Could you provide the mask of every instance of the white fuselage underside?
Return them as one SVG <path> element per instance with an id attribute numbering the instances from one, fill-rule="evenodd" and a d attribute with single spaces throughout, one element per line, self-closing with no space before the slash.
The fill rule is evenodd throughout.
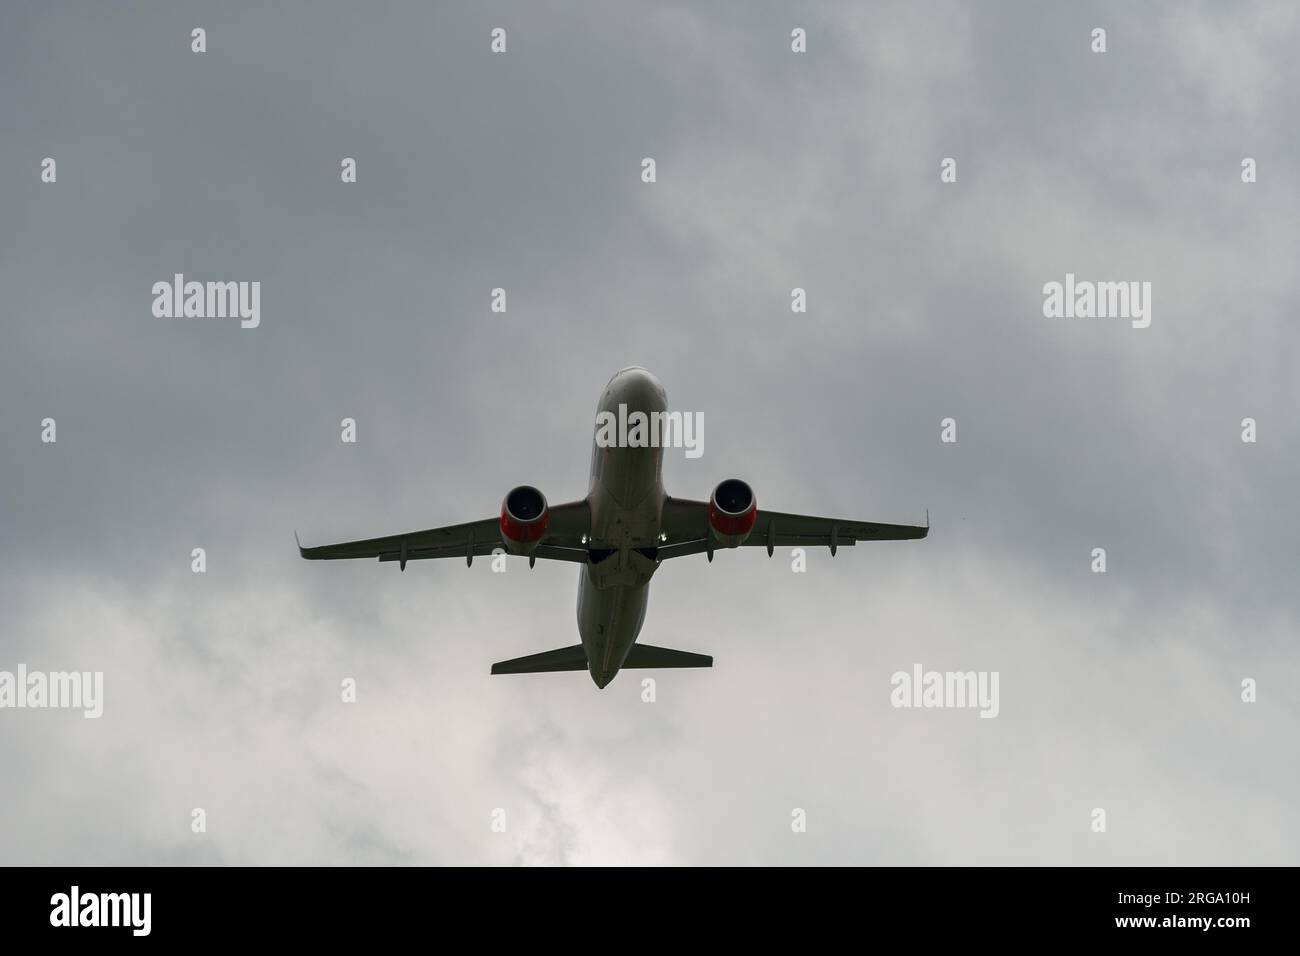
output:
<path id="1" fill-rule="evenodd" d="M 640 632 L 646 612 L 649 584 L 657 562 L 633 549 L 657 546 L 663 502 L 662 447 L 602 447 L 594 442 L 588 501 L 591 513 L 591 548 L 612 550 L 607 558 L 581 568 L 577 613 L 579 630 L 593 679 L 603 688 L 617 673 Z M 649 414 L 667 411 L 665 389 L 647 370 L 635 367 L 619 371 L 604 388 L 597 411 L 618 415 L 622 404 L 628 414 L 639 411 Z"/>

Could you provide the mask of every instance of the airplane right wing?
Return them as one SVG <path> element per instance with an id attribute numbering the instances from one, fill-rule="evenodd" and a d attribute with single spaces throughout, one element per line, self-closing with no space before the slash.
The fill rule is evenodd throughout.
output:
<path id="1" fill-rule="evenodd" d="M 301 558 L 312 560 L 375 558 L 382 562 L 398 561 L 403 569 L 408 560 L 464 557 L 470 565 L 474 556 L 488 555 L 505 547 L 498 518 L 486 518 L 478 521 L 381 537 L 306 548 L 299 545 Z M 550 507 L 546 532 L 532 554 L 537 558 L 588 563 L 588 548 L 582 540 L 590 531 L 590 509 L 585 500 Z"/>

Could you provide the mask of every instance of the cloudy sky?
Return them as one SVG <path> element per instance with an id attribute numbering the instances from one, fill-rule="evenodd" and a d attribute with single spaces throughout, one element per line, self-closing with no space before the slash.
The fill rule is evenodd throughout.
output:
<path id="1" fill-rule="evenodd" d="M 1300 862 L 1298 636 L 1300 139 L 1295 122 L 1300 14 L 1292 4 L 825 3 L 95 3 L 3 4 L 0 18 L 0 669 L 104 671 L 104 717 L 57 710 L 0 710 L 0 860 L 10 863 L 381 864 L 1207 864 Z M 714 654 L 713 670 L 658 672 L 656 702 L 641 701 L 641 672 L 624 672 L 602 693 L 584 673 L 489 678 L 490 662 L 576 643 L 574 567 L 415 562 L 301 562 L 292 533 L 313 544 L 491 517 L 512 485 L 534 483 L 555 503 L 585 494 L 594 405 L 609 374 L 631 363 L 656 371 L 673 407 L 705 415 L 705 456 L 666 455 L 668 491 L 697 499 L 732 474 L 750 481 L 763 508 L 934 525 L 930 539 L 810 553 L 804 575 L 758 549 L 666 563 L 654 580 L 644 641 Z M 196 279 L 261 281 L 261 325 L 153 317 L 151 286 L 179 272 Z M 1000 714 L 892 708 L 890 675 L 915 666 L 1000 673 Z M 1065 277 L 1152 283 L 1152 322 L 1044 318 L 1042 286 Z M 340 183 L 342 157 L 357 158 L 358 183 Z M 489 312 L 491 288 L 507 289 L 508 313 Z M 807 289 L 808 313 L 791 313 L 791 288 Z M 357 419 L 357 444 L 340 442 L 342 418 Z M 495 26 L 507 29 L 507 54 L 489 52 Z M 207 29 L 207 53 L 190 52 L 192 28 Z M 942 158 L 957 160 L 957 183 L 940 183 Z M 1107 53 L 1090 51 L 1092 28 L 1107 29 Z M 793 28 L 807 30 L 807 54 L 790 52 Z M 206 548 L 207 573 L 191 573 L 192 548 Z M 642 158 L 656 158 L 657 183 L 641 182 Z M 1258 182 L 1242 183 L 1242 158 L 1257 160 Z M 945 417 L 957 420 L 957 443 L 939 441 Z M 43 158 L 57 160 L 57 182 L 41 183 Z"/>

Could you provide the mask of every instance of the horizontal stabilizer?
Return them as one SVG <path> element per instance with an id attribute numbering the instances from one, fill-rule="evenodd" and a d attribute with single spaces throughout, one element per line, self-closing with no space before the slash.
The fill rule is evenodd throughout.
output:
<path id="1" fill-rule="evenodd" d="M 579 644 L 492 664 L 491 674 L 513 674 L 566 671 L 588 671 L 588 662 L 583 646 Z"/>
<path id="2" fill-rule="evenodd" d="M 713 663 L 713 656 L 640 644 L 634 644 L 622 665 L 623 668 L 674 668 L 711 667 Z"/>

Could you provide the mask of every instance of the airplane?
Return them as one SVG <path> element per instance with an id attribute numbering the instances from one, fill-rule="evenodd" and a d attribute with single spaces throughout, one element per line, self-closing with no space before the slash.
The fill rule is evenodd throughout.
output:
<path id="1" fill-rule="evenodd" d="M 751 486 L 736 477 L 718 483 L 707 502 L 669 497 L 662 486 L 662 447 L 619 447 L 599 439 L 599 428 L 593 449 L 588 496 L 580 500 L 551 506 L 537 488 L 523 484 L 507 492 L 497 518 L 376 538 L 307 548 L 298 543 L 301 558 L 313 560 L 368 558 L 397 563 L 402 571 L 411 560 L 464 557 L 469 566 L 475 557 L 501 552 L 528 557 L 531 568 L 539 558 L 580 564 L 577 618 L 581 643 L 492 664 L 492 675 L 587 670 L 598 689 L 604 689 L 621 669 L 712 667 L 713 659 L 708 655 L 636 643 L 647 611 L 649 581 L 665 560 L 704 553 L 710 563 L 716 550 L 750 546 L 766 547 L 769 559 L 776 547 L 828 547 L 831 553 L 861 541 L 921 539 L 928 535 L 929 520 L 922 526 L 853 521 L 758 510 Z M 596 415 L 642 412 L 648 415 L 667 411 L 666 390 L 648 370 L 634 365 L 617 372 L 604 387 Z"/>

